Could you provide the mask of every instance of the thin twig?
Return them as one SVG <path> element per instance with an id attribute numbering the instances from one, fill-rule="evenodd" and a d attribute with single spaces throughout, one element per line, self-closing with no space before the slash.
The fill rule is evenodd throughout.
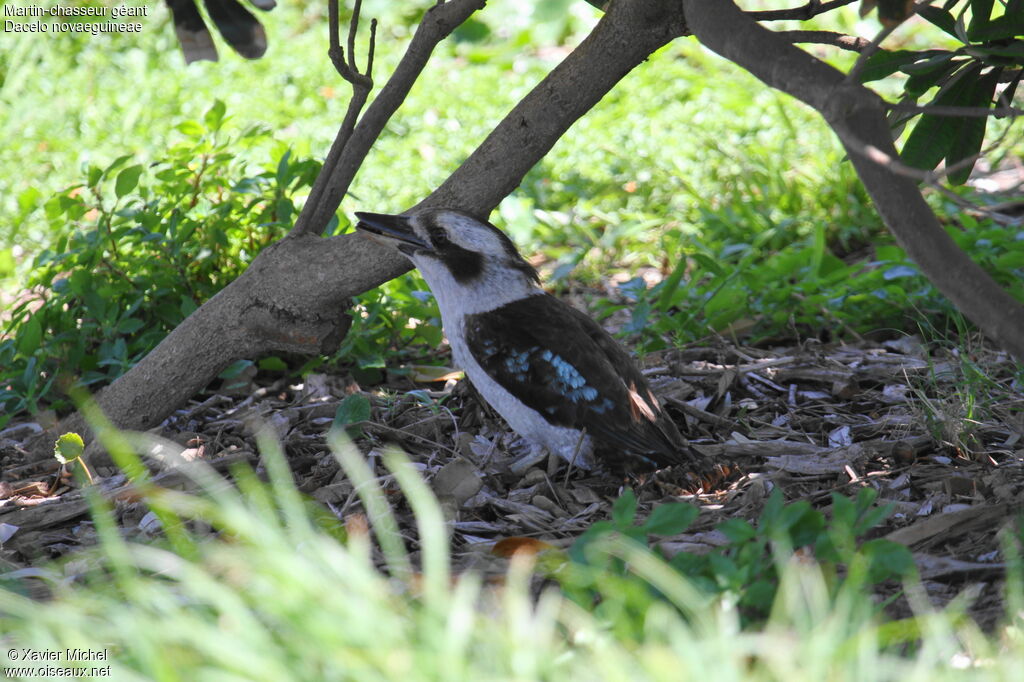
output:
<path id="1" fill-rule="evenodd" d="M 860 52 L 870 45 L 870 41 L 864 38 L 830 31 L 794 30 L 790 31 L 781 31 L 777 33 L 792 43 L 813 43 L 830 45 L 851 51 Z"/>
<path id="2" fill-rule="evenodd" d="M 371 23 L 371 36 L 368 49 L 368 67 L 366 73 L 360 73 L 355 60 L 355 40 L 358 30 L 361 7 L 361 0 L 356 0 L 353 10 L 347 37 L 348 52 L 347 57 L 344 49 L 341 45 L 338 26 L 339 20 L 338 0 L 328 0 L 329 10 L 329 46 L 328 55 L 340 76 L 355 87 L 365 88 L 368 92 L 373 86 L 371 75 L 373 55 L 375 48 L 376 18 Z"/>
<path id="3" fill-rule="evenodd" d="M 820 14 L 825 13 L 846 5 L 851 4 L 857 0 L 834 0 L 830 2 L 822 3 L 818 0 L 811 0 L 805 5 L 798 8 L 779 10 L 755 11 L 747 12 L 752 18 L 758 21 L 793 20 L 808 20 Z"/>
<path id="4" fill-rule="evenodd" d="M 997 118 L 1010 117 L 1015 118 L 1024 115 L 1024 109 L 1008 106 L 996 108 L 956 106 L 928 105 L 920 105 L 905 103 L 896 103 L 884 102 L 884 106 L 891 111 L 928 114 L 936 116 L 961 117 L 993 117 Z"/>
<path id="5" fill-rule="evenodd" d="M 320 173 L 324 178 L 329 177 L 334 170 L 352 134 L 362 110 L 373 87 L 372 72 L 377 24 L 376 18 L 371 21 L 370 37 L 368 45 L 367 68 L 366 73 L 359 73 L 354 54 L 356 36 L 361 8 L 361 0 L 356 0 L 350 22 L 347 40 L 349 50 L 347 63 L 344 49 L 340 46 L 338 0 L 328 0 L 329 18 L 329 45 L 328 56 L 340 76 L 351 84 L 353 93 L 348 105 L 345 117 Z M 313 186 L 306 204 L 317 205 L 321 200 L 324 190 L 323 184 L 318 182 Z"/>
<path id="6" fill-rule="evenodd" d="M 375 43 L 377 27 L 377 19 L 373 18 L 371 21 L 370 36 L 368 46 L 367 65 L 365 73 L 366 78 L 370 80 L 370 86 L 372 89 L 372 77 L 373 63 L 375 52 Z"/>
<path id="7" fill-rule="evenodd" d="M 354 73 L 358 73 L 358 68 L 355 59 L 355 37 L 358 29 L 359 19 L 361 8 L 361 0 L 355 0 L 353 11 L 350 21 L 348 36 L 348 61 L 350 69 Z"/>
<path id="8" fill-rule="evenodd" d="M 339 15 L 338 0 L 328 0 L 329 26 L 329 47 L 328 54 L 336 69 L 340 72 L 345 67 L 343 55 L 340 52 L 340 42 L 338 26 L 339 22 Z M 335 49 L 338 45 L 338 50 Z"/>

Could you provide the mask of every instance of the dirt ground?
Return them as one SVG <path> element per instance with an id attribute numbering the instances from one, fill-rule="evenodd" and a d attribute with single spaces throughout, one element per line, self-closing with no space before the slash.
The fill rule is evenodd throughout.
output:
<path id="1" fill-rule="evenodd" d="M 250 377 L 240 386 L 216 386 L 184 406 L 154 432 L 180 445 L 186 458 L 202 458 L 225 472 L 233 462 L 247 461 L 260 470 L 255 433 L 268 424 L 283 443 L 298 487 L 346 522 L 361 514 L 360 500 L 324 441 L 342 401 L 353 395 L 365 396 L 372 410 L 356 442 L 387 492 L 398 490 L 379 457 L 384 448 L 396 443 L 408 453 L 441 500 L 452 522 L 454 563 L 458 569 L 501 570 L 493 545 L 506 537 L 530 537 L 564 547 L 594 522 L 608 517 L 611 503 L 627 484 L 638 493 L 641 518 L 660 502 L 683 500 L 699 505 L 702 513 L 684 535 L 659 539 L 665 552 L 705 552 L 726 540 L 714 527 L 728 517 L 756 520 L 770 491 L 780 487 L 787 500 L 804 499 L 827 511 L 832 491 L 853 496 L 860 487 L 872 486 L 894 511 L 873 536 L 897 540 L 912 549 L 929 596 L 939 606 L 967 590 L 974 602 L 969 612 L 985 627 L 1002 616 L 1003 572 L 1000 532 L 1020 516 L 1024 494 L 1024 389 L 1012 359 L 979 343 L 971 353 L 927 349 L 913 336 L 885 342 L 827 346 L 816 343 L 770 348 L 738 347 L 727 343 L 649 355 L 644 362 L 650 383 L 694 447 L 720 464 L 717 475 L 695 486 L 684 471 L 668 471 L 628 481 L 607 474 L 570 471 L 558 460 L 524 461 L 529 450 L 450 370 L 419 367 L 389 373 L 383 385 L 360 386 L 348 376 Z M 0 431 L 0 571 L 31 577 L 34 568 L 96 542 L 83 494 L 58 473 L 56 460 L 31 461 L 27 444 L 42 426 L 23 420 Z M 144 540 L 160 532 L 153 516 L 118 472 L 100 469 L 100 486 L 114 503 L 126 536 Z M 400 495 L 395 495 L 397 511 L 410 548 L 416 550 L 415 524 Z M 180 473 L 166 468 L 155 475 L 158 484 L 175 488 L 189 485 Z M 70 561 L 55 565 L 71 579 L 78 568 Z"/>

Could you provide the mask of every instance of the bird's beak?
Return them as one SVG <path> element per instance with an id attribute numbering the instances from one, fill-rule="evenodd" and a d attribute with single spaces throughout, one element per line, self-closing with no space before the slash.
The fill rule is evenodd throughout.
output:
<path id="1" fill-rule="evenodd" d="M 415 234 L 408 217 L 400 215 L 381 214 L 364 212 L 356 212 L 355 214 L 359 221 L 356 228 L 385 239 L 380 241 L 394 245 L 401 251 L 409 255 L 419 251 L 432 251 L 432 246 Z"/>

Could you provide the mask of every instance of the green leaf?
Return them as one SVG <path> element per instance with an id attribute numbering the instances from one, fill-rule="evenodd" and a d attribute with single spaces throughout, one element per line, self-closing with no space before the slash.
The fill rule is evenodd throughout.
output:
<path id="1" fill-rule="evenodd" d="M 132 158 L 132 154 L 123 155 L 114 160 L 103 172 L 104 177 L 109 177 L 112 172 L 121 166 L 127 161 Z"/>
<path id="2" fill-rule="evenodd" d="M 950 12 L 944 9 L 928 5 L 918 5 L 916 9 L 918 14 L 953 37 L 957 37 L 956 24 L 956 20 Z"/>
<path id="3" fill-rule="evenodd" d="M 865 542 L 859 551 L 870 560 L 869 579 L 873 584 L 891 578 L 906 577 L 915 570 L 915 564 L 912 553 L 907 547 L 892 541 L 881 538 Z"/>
<path id="4" fill-rule="evenodd" d="M 276 209 L 276 220 L 284 224 L 290 224 L 291 218 L 294 211 L 294 204 L 290 198 L 282 198 L 277 202 Z"/>
<path id="5" fill-rule="evenodd" d="M 79 434 L 73 432 L 69 432 L 60 436 L 55 443 L 54 456 L 62 465 L 75 460 L 84 452 L 84 442 Z"/>
<path id="6" fill-rule="evenodd" d="M 21 326 L 17 335 L 17 351 L 23 355 L 30 356 L 39 348 L 42 337 L 42 327 L 37 315 L 31 315 Z"/>
<path id="7" fill-rule="evenodd" d="M 135 318 L 125 318 L 119 322 L 117 329 L 117 333 L 129 335 L 134 333 L 143 327 L 145 323 L 141 319 Z"/>
<path id="8" fill-rule="evenodd" d="M 92 290 L 93 277 L 90 271 L 83 269 L 76 269 L 68 276 L 68 283 L 72 292 L 79 296 L 84 296 Z"/>
<path id="9" fill-rule="evenodd" d="M 1016 40 L 1007 44 L 1003 43 L 999 43 L 984 47 L 974 46 L 970 48 L 971 54 L 978 56 L 983 56 L 1006 57 L 1017 63 L 1021 63 L 1021 58 L 1024 58 L 1024 40 Z"/>
<path id="10" fill-rule="evenodd" d="M 18 207 L 22 214 L 27 214 L 37 206 L 43 195 L 36 187 L 29 187 L 18 194 L 17 199 Z"/>
<path id="11" fill-rule="evenodd" d="M 776 581 L 761 579 L 752 583 L 744 589 L 739 602 L 741 606 L 757 609 L 766 613 L 774 601 L 777 587 Z"/>
<path id="12" fill-rule="evenodd" d="M 283 360 L 276 356 L 269 356 L 261 359 L 258 363 L 259 370 L 276 371 L 284 371 L 288 369 L 288 365 Z"/>
<path id="13" fill-rule="evenodd" d="M 98 166 L 90 165 L 87 172 L 87 186 L 94 187 L 99 183 L 103 176 L 103 171 Z"/>
<path id="14" fill-rule="evenodd" d="M 728 540 L 734 544 L 740 544 L 748 541 L 754 538 L 757 534 L 755 528 L 748 522 L 742 519 L 731 518 L 718 525 L 717 530 L 725 535 Z"/>
<path id="15" fill-rule="evenodd" d="M 855 500 L 855 504 L 858 515 L 862 515 L 868 511 L 878 496 L 878 491 L 871 487 L 864 487 L 859 490 Z"/>
<path id="16" fill-rule="evenodd" d="M 0 279 L 5 278 L 14 273 L 16 262 L 14 257 L 12 248 L 0 248 Z"/>
<path id="17" fill-rule="evenodd" d="M 221 127 L 225 119 L 226 106 L 223 101 L 217 99 L 208 111 L 204 114 L 204 121 L 208 129 L 212 131 L 218 131 Z"/>
<path id="18" fill-rule="evenodd" d="M 970 6 L 972 17 L 967 30 L 968 36 L 973 42 L 979 40 L 978 34 L 990 25 L 992 11 L 994 4 L 994 0 L 972 0 Z"/>
<path id="19" fill-rule="evenodd" d="M 957 137 L 961 120 L 953 117 L 924 114 L 914 127 L 901 152 L 902 159 L 909 165 L 927 171 L 932 171 L 951 149 Z M 973 88 L 975 80 L 982 67 L 980 63 L 972 63 L 962 69 L 934 100 L 932 104 L 946 106 L 959 102 L 963 96 Z"/>
<path id="20" fill-rule="evenodd" d="M 253 365 L 253 361 L 244 359 L 233 363 L 223 370 L 218 376 L 218 378 L 225 379 L 233 379 L 238 377 L 247 369 Z"/>
<path id="21" fill-rule="evenodd" d="M 336 411 L 331 430 L 345 429 L 351 437 L 358 437 L 361 433 L 361 429 L 354 428 L 353 425 L 369 420 L 371 416 L 371 406 L 369 400 L 361 394 L 355 393 L 345 398 L 339 405 Z"/>
<path id="22" fill-rule="evenodd" d="M 586 530 L 575 540 L 570 548 L 569 553 L 570 558 L 575 562 L 580 564 L 584 564 L 588 563 L 587 556 L 587 550 L 598 539 L 615 531 L 615 527 L 610 521 L 599 521 Z"/>
<path id="23" fill-rule="evenodd" d="M 700 512 L 697 508 L 683 503 L 670 503 L 657 506 L 640 527 L 645 533 L 661 535 L 674 535 L 682 532 L 694 522 Z"/>
<path id="24" fill-rule="evenodd" d="M 180 299 L 180 303 L 179 310 L 182 318 L 186 318 L 194 312 L 198 307 L 195 302 L 190 297 L 182 295 Z"/>
<path id="25" fill-rule="evenodd" d="M 207 130 L 199 123 L 193 120 L 189 120 L 178 124 L 175 127 L 178 131 L 189 137 L 198 138 L 202 136 Z"/>
<path id="26" fill-rule="evenodd" d="M 663 312 L 667 311 L 671 305 L 675 293 L 687 266 L 687 260 L 684 254 L 680 254 L 679 261 L 676 266 L 670 274 L 661 284 L 661 292 L 657 305 L 659 310 Z"/>
<path id="27" fill-rule="evenodd" d="M 984 140 L 988 117 L 974 116 L 957 119 L 960 124 L 946 157 L 946 166 L 950 167 L 979 154 Z M 1002 68 L 996 68 L 975 81 L 972 89 L 964 95 L 957 105 L 987 108 L 991 105 L 999 78 L 1002 72 Z M 947 176 L 951 184 L 958 185 L 964 184 L 970 175 L 977 160 L 965 162 L 963 167 L 952 172 Z"/>
<path id="28" fill-rule="evenodd" d="M 115 193 L 118 199 L 123 197 L 134 190 L 137 185 L 143 169 L 139 164 L 124 169 L 118 175 L 115 184 Z"/>
<path id="29" fill-rule="evenodd" d="M 1011 12 L 1008 8 L 1006 13 L 1001 16 L 975 28 L 973 24 L 968 31 L 969 38 L 973 41 L 993 41 L 1010 39 L 1024 35 L 1024 12 Z"/>
<path id="30" fill-rule="evenodd" d="M 890 51 L 880 50 L 867 59 L 859 76 L 859 82 L 863 83 L 881 79 L 890 75 L 898 70 L 904 70 L 905 67 L 926 61 L 940 55 L 947 54 L 952 57 L 953 53 L 940 50 L 914 51 L 901 50 L 897 51 Z"/>
<path id="31" fill-rule="evenodd" d="M 831 494 L 832 502 L 832 520 L 833 526 L 839 526 L 848 529 L 852 529 L 857 516 L 856 504 L 847 497 L 834 492 Z"/>
<path id="32" fill-rule="evenodd" d="M 613 502 L 612 511 L 612 519 L 618 529 L 622 529 L 631 527 L 635 518 L 637 509 L 637 500 L 632 490 L 627 488 L 621 496 Z"/>
<path id="33" fill-rule="evenodd" d="M 279 186 L 283 186 L 287 185 L 291 177 L 290 170 L 290 165 L 289 161 L 291 156 L 291 149 L 288 149 L 281 157 L 277 165 L 275 176 L 276 181 Z"/>
<path id="34" fill-rule="evenodd" d="M 963 65 L 963 60 L 954 60 L 950 58 L 931 62 L 928 68 L 923 69 L 905 70 L 910 76 L 904 84 L 905 95 L 913 99 L 920 97 L 931 88 L 938 85 L 942 85 L 949 76 Z"/>
<path id="35" fill-rule="evenodd" d="M 719 277 L 727 276 L 729 274 L 716 259 L 709 256 L 703 253 L 693 253 L 690 257 L 704 269 Z"/>
<path id="36" fill-rule="evenodd" d="M 478 43 L 487 39 L 491 33 L 490 27 L 485 23 L 477 19 L 471 17 L 456 28 L 452 34 L 453 39 L 458 43 Z"/>
<path id="37" fill-rule="evenodd" d="M 716 580 L 720 585 L 727 585 L 735 580 L 738 570 L 736 563 L 731 558 L 716 553 L 709 556 L 709 565 Z"/>

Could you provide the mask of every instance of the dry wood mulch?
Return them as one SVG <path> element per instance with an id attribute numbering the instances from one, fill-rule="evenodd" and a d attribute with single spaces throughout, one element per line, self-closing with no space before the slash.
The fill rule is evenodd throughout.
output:
<path id="1" fill-rule="evenodd" d="M 385 385 L 361 388 L 351 378 L 320 374 L 250 383 L 230 391 L 222 389 L 199 396 L 154 431 L 180 444 L 186 458 L 202 458 L 222 471 L 241 460 L 261 469 L 254 434 L 268 424 L 284 445 L 298 487 L 348 524 L 362 517 L 361 502 L 324 441 L 341 401 L 357 392 L 368 399 L 372 412 L 356 442 L 392 499 L 411 550 L 416 551 L 415 524 L 379 454 L 391 444 L 401 445 L 436 492 L 451 519 L 456 567 L 501 571 L 493 545 L 504 538 L 532 537 L 563 548 L 595 521 L 604 519 L 624 484 L 634 486 L 644 516 L 659 502 L 682 499 L 702 507 L 700 518 L 684 535 L 660 539 L 667 552 L 704 552 L 726 540 L 713 528 L 728 517 L 756 520 L 770 491 L 780 487 L 787 500 L 804 499 L 827 509 L 832 491 L 853 495 L 864 485 L 878 489 L 880 501 L 896 509 L 877 533 L 911 547 L 930 597 L 940 605 L 969 587 L 975 599 L 972 613 L 985 625 L 1002 615 L 1002 557 L 999 533 L 1021 513 L 1024 495 L 1024 389 L 1011 358 L 981 345 L 967 357 L 947 350 L 929 351 L 912 336 L 888 342 L 833 346 L 814 344 L 766 349 L 722 345 L 648 355 L 645 370 L 654 389 L 687 432 L 692 445 L 723 465 L 718 476 L 696 491 L 682 472 L 665 472 L 628 482 L 606 475 L 568 470 L 560 461 L 523 459 L 530 451 L 469 389 L 440 370 L 415 367 L 389 374 Z M 75 576 L 74 549 L 96 543 L 85 500 L 52 461 L 31 461 L 26 444 L 42 427 L 25 421 L 0 430 L 0 571 L 29 577 L 44 569 Z M 159 524 L 120 473 L 101 470 L 100 486 L 113 501 L 126 537 L 146 539 L 160 533 Z M 178 471 L 166 468 L 155 476 L 159 485 L 187 488 L 189 481 Z M 72 554 L 70 562 L 50 566 L 45 560 Z"/>

